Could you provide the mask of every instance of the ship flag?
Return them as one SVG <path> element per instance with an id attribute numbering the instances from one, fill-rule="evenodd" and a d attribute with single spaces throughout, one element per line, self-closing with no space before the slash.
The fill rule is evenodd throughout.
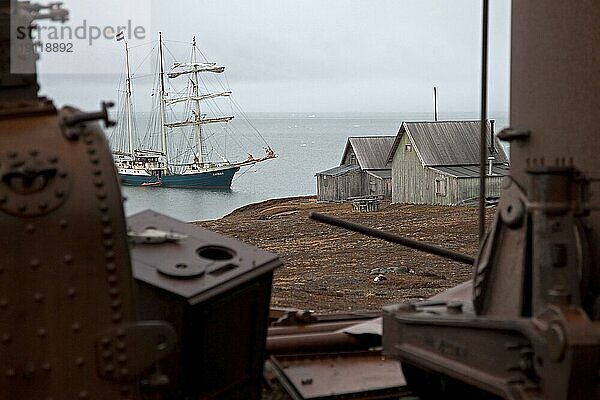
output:
<path id="1" fill-rule="evenodd" d="M 116 36 L 116 40 L 117 42 L 122 41 L 126 38 L 125 37 L 124 31 L 119 32 Z"/>

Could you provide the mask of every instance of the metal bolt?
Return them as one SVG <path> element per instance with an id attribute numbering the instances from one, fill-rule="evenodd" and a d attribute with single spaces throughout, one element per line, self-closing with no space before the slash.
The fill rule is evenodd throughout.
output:
<path id="1" fill-rule="evenodd" d="M 53 158 L 52 156 L 49 160 L 50 163 L 54 164 L 58 163 L 58 157 L 54 156 Z"/>
<path id="2" fill-rule="evenodd" d="M 43 211 L 47 209 L 48 207 L 48 203 L 44 202 L 40 202 L 38 205 L 38 208 Z"/>
<path id="3" fill-rule="evenodd" d="M 119 313 L 117 312 L 112 315 L 112 320 L 115 322 L 120 322 L 122 319 L 122 315 Z"/>
<path id="4" fill-rule="evenodd" d="M 44 297 L 44 295 L 43 294 L 38 292 L 39 293 L 35 293 L 33 297 L 35 302 L 37 303 L 41 303 L 43 301 Z"/>
<path id="5" fill-rule="evenodd" d="M 103 359 L 107 360 L 111 358 L 112 358 L 112 352 L 110 350 L 106 350 L 102 352 L 101 355 Z"/>
<path id="6" fill-rule="evenodd" d="M 51 365 L 48 361 L 44 362 L 41 366 L 42 370 L 46 371 L 50 371 L 51 369 Z"/>
<path id="7" fill-rule="evenodd" d="M 70 288 L 67 290 L 67 294 L 70 298 L 74 298 L 75 297 L 77 293 L 76 289 L 72 288 Z"/>
<path id="8" fill-rule="evenodd" d="M 119 328 L 116 330 L 116 334 L 117 338 L 122 339 L 124 339 L 126 337 L 126 333 L 123 328 Z"/>
<path id="9" fill-rule="evenodd" d="M 62 219 L 59 221 L 59 225 L 61 229 L 65 229 L 68 225 L 68 223 L 66 219 Z"/>
<path id="10" fill-rule="evenodd" d="M 55 191 L 55 196 L 58 198 L 63 198 L 65 194 L 64 190 L 60 189 L 59 189 Z"/>
<path id="11" fill-rule="evenodd" d="M 68 253 L 64 255 L 63 260 L 65 264 L 71 264 L 73 261 L 73 256 L 69 253 Z"/>
<path id="12" fill-rule="evenodd" d="M 115 255 L 114 252 L 109 250 L 105 253 L 105 257 L 107 260 L 111 260 L 114 259 Z"/>
<path id="13" fill-rule="evenodd" d="M 38 329 L 38 333 L 37 331 L 39 337 L 44 338 L 47 336 L 47 329 L 43 328 Z"/>
<path id="14" fill-rule="evenodd" d="M 109 295 L 112 297 L 118 297 L 120 295 L 120 291 L 119 291 L 118 287 L 114 287 L 109 289 Z"/>
<path id="15" fill-rule="evenodd" d="M 103 200 L 107 198 L 107 196 L 106 192 L 102 191 L 99 191 L 96 196 L 97 196 L 98 199 Z"/>
<path id="16" fill-rule="evenodd" d="M 111 228 L 109 227 L 107 227 L 103 229 L 103 235 L 105 238 L 109 238 L 113 236 L 113 232 Z"/>
<path id="17" fill-rule="evenodd" d="M 79 393 L 79 398 L 84 399 L 88 398 L 89 396 L 88 392 L 84 390 Z"/>
<path id="18" fill-rule="evenodd" d="M 81 327 L 80 323 L 76 322 L 74 322 L 71 326 L 73 332 L 76 333 L 80 332 L 81 331 Z"/>
<path id="19" fill-rule="evenodd" d="M 35 258 L 30 261 L 30 265 L 34 270 L 40 267 L 40 260 L 36 258 Z"/>
<path id="20" fill-rule="evenodd" d="M 127 363 L 128 359 L 128 357 L 124 354 L 122 354 L 118 356 L 117 359 L 119 363 L 119 364 L 124 365 Z"/>
<path id="21" fill-rule="evenodd" d="M 120 374 L 124 376 L 130 375 L 129 374 L 129 369 L 127 368 L 123 368 L 120 370 Z"/>
<path id="22" fill-rule="evenodd" d="M 18 211 L 22 213 L 26 211 L 28 206 L 26 203 L 23 203 L 18 206 Z"/>
<path id="23" fill-rule="evenodd" d="M 111 306 L 113 309 L 117 309 L 121 307 L 122 304 L 120 300 L 116 299 L 118 300 L 115 300 L 111 302 Z"/>
<path id="24" fill-rule="evenodd" d="M 102 188 L 104 185 L 104 181 L 102 179 L 98 178 L 94 180 L 94 185 L 98 188 Z"/>
<path id="25" fill-rule="evenodd" d="M 96 157 L 94 157 L 90 159 L 90 161 L 92 164 L 97 165 L 99 163 L 99 159 Z"/>
<path id="26" fill-rule="evenodd" d="M 31 234 L 35 232 L 35 226 L 32 224 L 28 224 L 26 227 L 26 232 Z"/>
<path id="27" fill-rule="evenodd" d="M 8 299 L 4 298 L 1 298 L 0 301 L 0 308 L 5 309 L 7 308 L 9 304 Z"/>
<path id="28" fill-rule="evenodd" d="M 37 149 L 34 149 L 30 150 L 29 154 L 33 157 L 37 157 L 39 155 L 39 151 Z"/>
<path id="29" fill-rule="evenodd" d="M 111 286 L 113 286 L 117 284 L 118 282 L 118 280 L 116 276 L 114 275 L 110 275 L 107 279 L 108 284 Z"/>
<path id="30" fill-rule="evenodd" d="M 116 265 L 113 263 L 107 263 L 106 266 L 107 271 L 114 272 L 112 271 L 116 271 Z"/>
<path id="31" fill-rule="evenodd" d="M 110 338 L 108 337 L 103 337 L 100 342 L 102 346 L 102 347 L 106 348 L 110 346 Z"/>
<path id="32" fill-rule="evenodd" d="M 84 359 L 81 357 L 77 357 L 75 360 L 75 364 L 80 367 L 82 367 L 85 363 Z"/>

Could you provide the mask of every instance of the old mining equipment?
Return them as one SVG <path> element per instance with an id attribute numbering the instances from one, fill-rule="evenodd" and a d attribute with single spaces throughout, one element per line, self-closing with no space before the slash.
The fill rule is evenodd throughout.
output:
<path id="1" fill-rule="evenodd" d="M 0 0 L 0 241 L 3 251 L 0 257 L 0 400 L 69 399 L 259 399 L 272 273 L 280 263 L 277 256 L 199 228 L 148 211 L 125 221 L 119 186 L 108 144 L 98 121 L 110 126 L 106 103 L 99 112 L 85 113 L 69 106 L 58 111 L 50 100 L 38 97 L 35 49 L 30 37 L 20 41 L 18 52 L 11 44 L 11 25 L 29 27 L 34 20 L 44 18 L 63 22 L 69 14 L 57 3 L 42 7 L 28 2 Z"/>
<path id="2" fill-rule="evenodd" d="M 511 129 L 504 130 L 499 137 L 511 142 L 511 176 L 505 186 L 496 216 L 482 244 L 474 269 L 472 299 L 449 298 L 445 303 L 414 303 L 388 307 L 384 313 L 384 353 L 401 360 L 407 380 L 423 398 L 440 398 L 440 391 L 466 398 L 551 399 L 600 399 L 598 376 L 600 341 L 600 222 L 598 188 L 600 161 L 598 154 L 600 95 L 600 2 L 593 0 L 570 2 L 559 0 L 513 0 L 512 15 Z"/>
<path id="3" fill-rule="evenodd" d="M 179 340 L 175 353 L 161 362 L 161 369 L 172 381 L 163 388 L 168 398 L 185 399 L 226 399 L 259 400 L 261 386 L 273 270 L 281 264 L 277 256 L 215 233 L 167 217 L 147 210 L 128 219 L 132 246 L 133 271 L 138 291 L 137 302 L 140 318 L 166 320 L 174 325 Z M 155 232 L 166 232 L 170 237 L 157 241 Z"/>

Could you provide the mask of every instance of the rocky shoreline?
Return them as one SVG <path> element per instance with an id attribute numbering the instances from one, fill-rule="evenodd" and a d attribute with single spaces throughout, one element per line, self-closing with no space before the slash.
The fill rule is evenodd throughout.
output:
<path id="1" fill-rule="evenodd" d="M 382 306 L 414 299 L 423 299 L 470 279 L 472 271 L 470 266 L 407 248 L 318 223 L 307 218 L 310 211 L 317 211 L 369 226 L 448 248 L 457 252 L 475 256 L 478 248 L 477 225 L 477 208 L 461 206 L 456 207 L 400 204 L 384 204 L 378 212 L 362 213 L 353 210 L 350 203 L 317 203 L 315 196 L 271 200 L 242 207 L 219 220 L 196 222 L 200 226 L 234 237 L 263 249 L 279 254 L 285 265 L 276 271 L 273 285 L 272 306 L 308 309 L 320 312 L 379 310 Z M 494 210 L 489 210 L 489 221 Z"/>

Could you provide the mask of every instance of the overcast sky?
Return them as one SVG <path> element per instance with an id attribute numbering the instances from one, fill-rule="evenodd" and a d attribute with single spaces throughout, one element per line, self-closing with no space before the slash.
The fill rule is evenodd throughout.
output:
<path id="1" fill-rule="evenodd" d="M 203 52 L 210 58 L 228 67 L 228 80 L 238 102 L 248 112 L 419 112 L 432 110 L 432 86 L 437 86 L 440 92 L 439 107 L 441 112 L 477 112 L 479 108 L 481 44 L 481 2 L 472 0 L 179 0 L 175 1 L 151 1 L 148 41 L 155 39 L 160 29 L 169 40 L 188 41 L 195 35 Z M 510 0 L 491 1 L 490 62 L 490 111 L 507 111 L 509 95 Z M 90 74 L 42 75 L 42 92 L 54 98 L 58 104 L 75 104 L 84 108 L 97 108 L 100 100 L 115 99 L 117 78 L 113 75 Z M 104 52 L 104 47 L 95 45 L 77 65 L 85 67 L 100 63 L 122 67 L 122 48 L 115 42 L 110 42 L 116 52 Z M 65 1 L 74 18 L 71 22 L 98 9 L 97 1 Z M 130 17 L 119 12 L 119 19 Z M 41 74 L 47 66 L 41 62 Z"/>

